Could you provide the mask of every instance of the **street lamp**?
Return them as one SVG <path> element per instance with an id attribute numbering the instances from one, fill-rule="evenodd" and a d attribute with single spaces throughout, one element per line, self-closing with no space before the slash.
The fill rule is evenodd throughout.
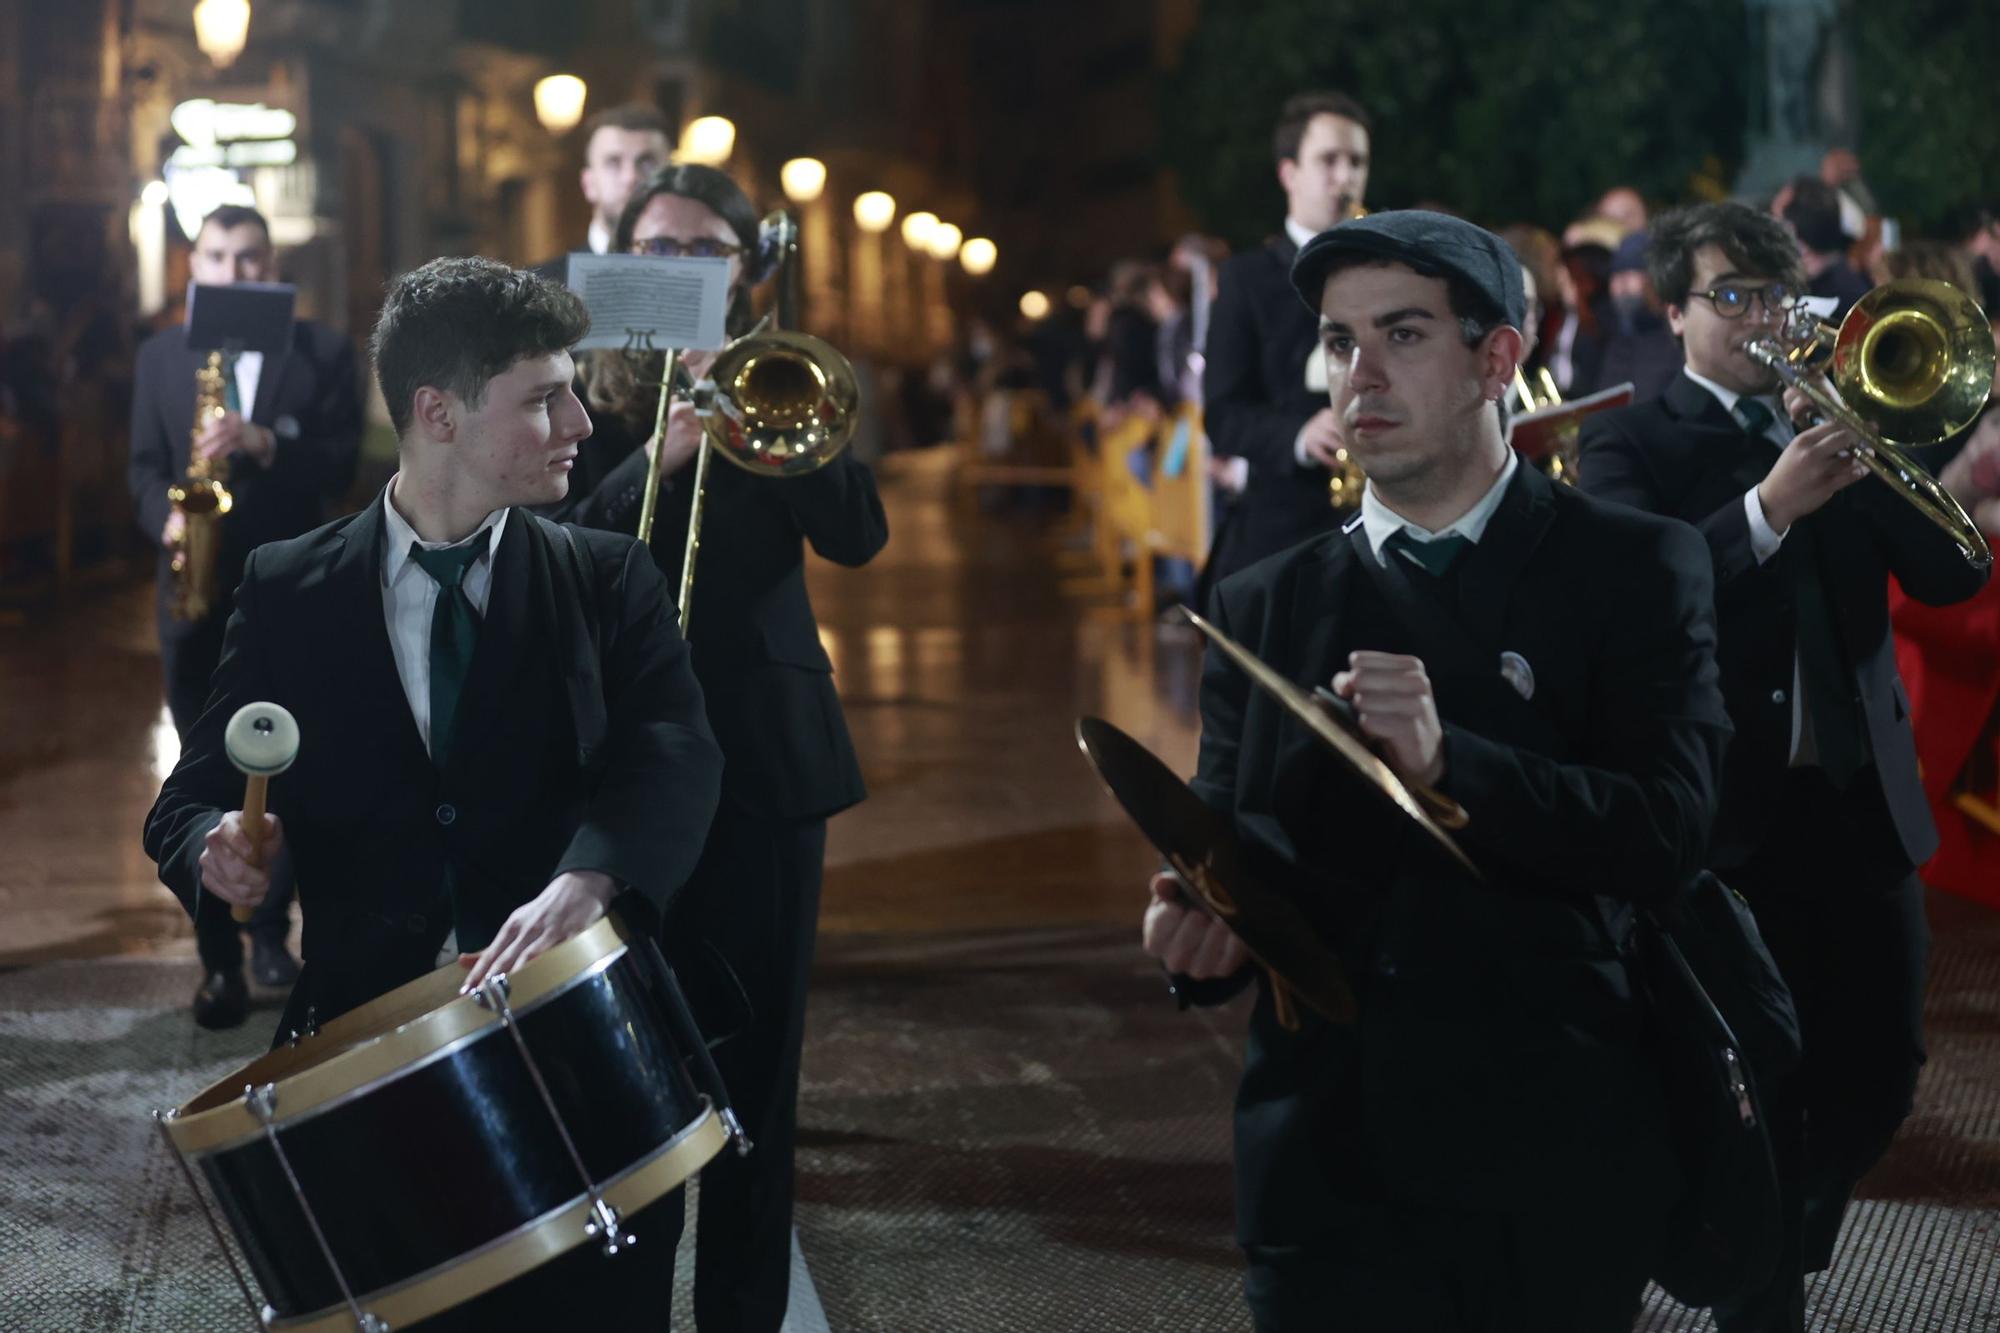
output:
<path id="1" fill-rule="evenodd" d="M 582 79 L 567 73 L 543 77 L 534 85 L 533 98 L 538 120 L 551 135 L 561 135 L 574 128 L 581 120 L 588 89 Z"/>
<path id="2" fill-rule="evenodd" d="M 827 167 L 820 160 L 808 157 L 800 157 L 786 161 L 780 169 L 781 184 L 786 197 L 796 204 L 805 205 L 818 199 L 824 190 L 827 177 Z"/>
<path id="3" fill-rule="evenodd" d="M 703 116 L 692 121 L 683 129 L 678 155 L 683 162 L 719 167 L 727 163 L 732 154 L 736 136 L 736 128 L 729 119 L 719 116 Z"/>
<path id="4" fill-rule="evenodd" d="M 914 250 L 923 251 L 927 250 L 931 237 L 941 223 L 935 214 L 925 211 L 919 211 L 905 216 L 901 225 L 901 235 L 907 245 Z"/>
<path id="5" fill-rule="evenodd" d="M 925 248 L 933 258 L 943 261 L 949 261 L 958 254 L 963 236 L 962 230 L 955 225 L 947 222 L 940 222 L 932 232 Z"/>
<path id="6" fill-rule="evenodd" d="M 193 19 L 198 47 L 217 68 L 226 68 L 239 56 L 246 44 L 251 7 L 248 0 L 199 0 L 193 11 Z"/>
<path id="7" fill-rule="evenodd" d="M 1030 320 L 1039 321 L 1049 314 L 1051 304 L 1047 295 L 1038 290 L 1030 290 L 1021 297 L 1019 303 L 1020 312 Z"/>
<path id="8" fill-rule="evenodd" d="M 991 239 L 976 237 L 965 241 L 959 253 L 959 260 L 965 271 L 972 276 L 983 276 L 992 271 L 997 261 L 997 247 Z"/>
<path id="9" fill-rule="evenodd" d="M 883 191 L 869 191 L 857 196 L 853 205 L 853 214 L 856 223 L 865 233 L 876 234 L 885 231 L 895 217 L 896 203 L 893 197 Z"/>

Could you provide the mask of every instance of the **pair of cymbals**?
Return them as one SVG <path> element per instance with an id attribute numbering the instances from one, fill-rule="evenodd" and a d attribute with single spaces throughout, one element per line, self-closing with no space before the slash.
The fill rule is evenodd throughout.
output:
<path id="1" fill-rule="evenodd" d="M 1085 716 L 1075 725 L 1079 745 L 1115 798 L 1193 894 L 1193 904 L 1224 922 L 1242 941 L 1254 959 L 1271 973 L 1282 1018 L 1289 992 L 1331 1022 L 1352 1022 L 1358 1009 L 1340 961 L 1295 902 L 1261 882 L 1249 869 L 1230 822 L 1207 806 L 1171 769 L 1133 738 L 1103 719 Z M 1375 793 L 1405 823 L 1413 824 L 1460 867 L 1477 878 L 1479 872 L 1448 830 L 1465 826 L 1465 812 L 1446 796 L 1403 781 L 1373 749 L 1360 731 L 1346 702 L 1325 691 L 1309 693 L 1278 673 L 1197 614 L 1183 613 L 1216 647 L 1320 741 L 1366 789 Z"/>

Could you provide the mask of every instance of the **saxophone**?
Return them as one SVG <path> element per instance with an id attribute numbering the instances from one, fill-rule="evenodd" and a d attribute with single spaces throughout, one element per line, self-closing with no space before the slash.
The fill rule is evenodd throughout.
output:
<path id="1" fill-rule="evenodd" d="M 209 460 L 191 449 L 190 463 L 182 483 L 169 487 L 168 499 L 183 519 L 182 533 L 172 549 L 170 567 L 175 579 L 170 611 L 177 620 L 192 621 L 206 617 L 216 600 L 216 565 L 221 536 L 220 518 L 231 510 L 233 500 L 226 486 L 229 471 L 227 457 Z M 224 352 L 216 349 L 197 372 L 192 441 L 198 441 L 206 427 L 226 413 Z"/>

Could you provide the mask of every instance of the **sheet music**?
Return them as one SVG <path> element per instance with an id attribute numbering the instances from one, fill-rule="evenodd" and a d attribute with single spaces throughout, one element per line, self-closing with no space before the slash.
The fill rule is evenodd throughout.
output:
<path id="1" fill-rule="evenodd" d="M 584 300 L 592 318 L 590 333 L 577 345 L 579 350 L 611 348 L 710 350 L 724 346 L 728 290 L 727 259 L 579 254 L 568 256 L 568 286 Z"/>

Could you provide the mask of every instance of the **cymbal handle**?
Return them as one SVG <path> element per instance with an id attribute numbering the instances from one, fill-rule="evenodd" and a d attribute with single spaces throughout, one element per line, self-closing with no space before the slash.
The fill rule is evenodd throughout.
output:
<path id="1" fill-rule="evenodd" d="M 263 776 L 250 776 L 247 781 L 242 812 L 244 833 L 250 844 L 252 864 L 261 864 L 263 852 L 264 820 L 266 809 L 268 778 Z M 231 911 L 232 919 L 240 924 L 251 920 L 255 911 L 255 906 L 233 905 Z"/>

